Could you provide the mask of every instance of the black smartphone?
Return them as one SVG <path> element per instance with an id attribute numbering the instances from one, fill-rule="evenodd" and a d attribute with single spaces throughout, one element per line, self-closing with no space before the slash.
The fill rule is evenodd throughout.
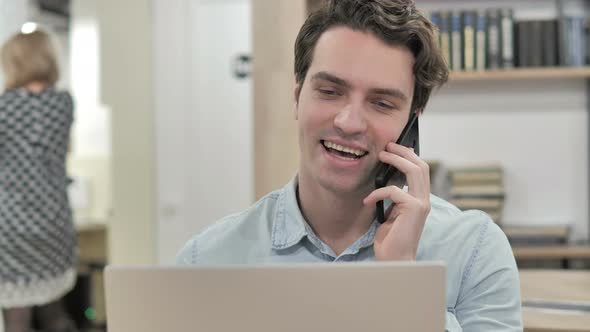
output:
<path id="1" fill-rule="evenodd" d="M 419 125 L 417 112 L 413 112 L 410 116 L 408 122 L 402 131 L 396 143 L 408 147 L 412 147 L 417 155 L 419 155 Z M 405 175 L 400 171 L 391 165 L 383 163 L 380 163 L 375 181 L 376 189 L 387 186 L 390 182 L 403 187 L 406 183 Z M 376 203 L 376 210 L 378 221 L 381 223 L 385 222 L 385 213 L 383 200 Z"/>

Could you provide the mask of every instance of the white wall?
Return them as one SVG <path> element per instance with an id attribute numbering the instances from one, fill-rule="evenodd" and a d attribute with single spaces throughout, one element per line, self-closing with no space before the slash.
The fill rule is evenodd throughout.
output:
<path id="1" fill-rule="evenodd" d="M 0 20 L 0 42 L 4 42 L 9 36 L 19 31 L 24 21 L 26 21 L 28 14 L 28 1 L 23 0 L 19 1 L 9 0 L 0 0 L 0 11 L 2 20 Z"/>
<path id="2" fill-rule="evenodd" d="M 243 210 L 253 203 L 253 141 L 252 78 L 238 79 L 234 77 L 232 64 L 235 56 L 239 54 L 251 54 L 251 25 L 250 0 L 192 0 L 190 10 L 192 14 L 190 29 L 193 33 L 189 43 L 192 63 L 188 73 L 190 78 L 191 102 L 189 112 L 191 140 L 195 145 L 195 149 L 186 155 L 193 171 L 189 173 L 189 186 L 188 197 L 193 201 L 188 205 L 190 214 L 194 219 L 189 221 L 192 225 L 189 229 L 193 234 L 223 216 Z"/>
<path id="3" fill-rule="evenodd" d="M 23 0 L 19 1 L 9 0 L 0 0 L 0 44 L 2 44 L 13 34 L 19 31 L 24 21 L 26 21 L 28 13 L 28 2 Z M 0 69 L 0 91 L 4 91 L 4 81 L 2 72 Z"/>
<path id="4" fill-rule="evenodd" d="M 500 161 L 506 171 L 504 181 L 507 194 L 503 220 L 505 224 L 519 225 L 568 223 L 573 225 L 574 238 L 579 239 L 588 235 L 588 176 L 587 113 L 584 80 L 546 80 L 544 81 L 466 82 L 450 84 L 433 98 L 421 122 L 421 153 L 424 158 L 441 160 L 450 165 L 482 161 Z"/>
<path id="5" fill-rule="evenodd" d="M 72 0 L 71 5 L 70 40 L 70 56 L 71 90 L 76 102 L 77 114 L 73 130 L 73 136 L 75 140 L 72 151 L 78 158 L 108 158 L 110 154 L 110 120 L 108 108 L 100 104 L 98 97 L 100 93 L 99 88 L 100 73 L 99 60 L 99 34 L 97 18 L 97 0 Z"/>
<path id="6" fill-rule="evenodd" d="M 152 43 L 153 9 L 150 1 L 140 0 L 100 0 L 96 2 L 98 12 L 100 55 L 100 100 L 112 109 L 112 149 L 111 153 L 112 169 L 112 184 L 113 216 L 109 221 L 109 261 L 115 264 L 152 264 L 156 261 L 155 207 L 156 199 L 154 141 L 154 129 L 153 52 Z"/>
<path id="7" fill-rule="evenodd" d="M 75 180 L 70 190 L 70 197 L 74 210 L 77 223 L 93 222 L 106 223 L 112 207 L 111 195 L 110 160 L 111 151 L 110 134 L 110 110 L 99 101 L 100 89 L 99 32 L 98 23 L 97 0 L 73 0 L 70 4 L 71 15 L 69 41 L 70 49 L 70 77 L 71 85 L 70 89 L 75 102 L 75 119 L 72 129 L 72 140 L 71 153 L 68 163 L 68 171 Z"/>
<path id="8" fill-rule="evenodd" d="M 452 165 L 466 162 L 489 161 L 500 161 L 505 167 L 506 204 L 503 219 L 506 224 L 520 225 L 551 224 L 572 224 L 573 240 L 588 238 L 589 208 L 588 183 L 588 119 L 585 81 L 581 79 L 549 79 L 543 80 L 458 82 L 449 84 L 433 97 L 421 123 L 421 155 L 427 159 L 439 159 Z M 508 6 L 515 8 L 515 18 L 554 18 L 557 12 L 554 0 L 486 1 L 469 1 L 453 0 L 444 2 L 446 8 L 479 8 Z M 426 0 L 418 3 L 425 10 L 440 9 L 440 2 Z M 567 11 L 579 10 L 582 1 L 564 1 Z"/>
<path id="9" fill-rule="evenodd" d="M 158 261 L 165 264 L 173 262 L 176 253 L 188 239 L 219 218 L 247 207 L 253 201 L 253 168 L 251 79 L 237 80 L 233 78 L 230 63 L 236 53 L 250 53 L 250 0 L 169 0 L 154 2 L 155 21 L 154 26 L 155 81 L 156 123 L 158 210 Z"/>

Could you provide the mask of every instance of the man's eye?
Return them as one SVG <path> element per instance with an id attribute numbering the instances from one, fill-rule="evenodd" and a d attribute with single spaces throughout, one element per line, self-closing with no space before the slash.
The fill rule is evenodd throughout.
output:
<path id="1" fill-rule="evenodd" d="M 319 89 L 319 92 L 324 95 L 329 96 L 335 96 L 339 95 L 337 91 L 329 89 Z"/>
<path id="2" fill-rule="evenodd" d="M 393 109 L 394 107 L 393 105 L 387 102 L 381 101 L 376 101 L 372 103 L 380 109 L 387 109 L 385 110 Z"/>

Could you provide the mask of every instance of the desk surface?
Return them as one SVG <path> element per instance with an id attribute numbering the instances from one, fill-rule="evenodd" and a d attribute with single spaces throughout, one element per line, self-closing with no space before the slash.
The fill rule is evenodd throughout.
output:
<path id="1" fill-rule="evenodd" d="M 562 270 L 520 270 L 522 300 L 538 300 L 577 301 L 590 302 L 590 271 Z M 523 318 L 526 332 L 590 332 L 590 314 L 574 312 L 556 311 L 540 309 L 523 308 Z"/>

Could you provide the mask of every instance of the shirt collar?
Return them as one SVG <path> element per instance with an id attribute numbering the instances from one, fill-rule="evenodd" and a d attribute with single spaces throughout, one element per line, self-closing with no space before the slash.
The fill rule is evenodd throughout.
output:
<path id="1" fill-rule="evenodd" d="M 300 242 L 304 237 L 308 237 L 311 242 L 321 249 L 324 245 L 314 233 L 309 225 L 305 220 L 298 205 L 297 194 L 298 178 L 296 174 L 286 186 L 282 188 L 277 201 L 277 208 L 275 212 L 271 236 L 272 248 L 276 250 L 289 248 Z M 344 252 L 346 253 L 353 254 L 362 248 L 367 247 L 373 244 L 375 234 L 379 224 L 375 219 L 368 232 Z M 385 206 L 389 205 L 387 201 Z"/>
<path id="2" fill-rule="evenodd" d="M 271 236 L 273 249 L 286 249 L 298 243 L 303 238 L 309 234 L 309 226 L 303 217 L 299 208 L 298 204 L 296 191 L 298 180 L 296 175 L 281 191 L 279 195 L 273 223 Z"/>

